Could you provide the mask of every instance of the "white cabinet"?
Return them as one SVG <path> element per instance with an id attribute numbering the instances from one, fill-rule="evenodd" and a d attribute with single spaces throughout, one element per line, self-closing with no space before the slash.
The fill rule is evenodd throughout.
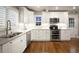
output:
<path id="1" fill-rule="evenodd" d="M 4 53 L 11 53 L 12 51 L 12 42 L 9 42 L 5 44 L 2 46 L 3 51 L 2 49 L 3 54 Z"/>
<path id="2" fill-rule="evenodd" d="M 20 48 L 20 51 L 18 52 L 23 52 L 27 46 L 27 42 L 25 41 L 27 41 L 26 36 L 26 34 L 20 37 L 20 46 L 19 44 Z"/>
<path id="3" fill-rule="evenodd" d="M 33 23 L 34 23 L 34 18 L 33 20 L 34 16 L 33 12 L 28 10 L 28 9 L 24 7 L 20 7 L 19 10 L 19 15 L 20 19 L 19 22 L 22 23 L 28 24 Z"/>
<path id="4" fill-rule="evenodd" d="M 50 16 L 49 18 L 49 12 L 42 12 L 42 24 L 46 24 L 44 23 L 49 24 L 49 20 Z"/>
<path id="5" fill-rule="evenodd" d="M 15 53 L 20 52 L 20 44 L 21 46 L 20 38 L 18 38 L 12 41 L 12 52 Z"/>
<path id="6" fill-rule="evenodd" d="M 2 49 L 3 53 L 18 53 L 23 52 L 26 47 L 26 34 L 23 35 L 7 43 L 2 46 L 2 48 L 3 50 Z"/>
<path id="7" fill-rule="evenodd" d="M 20 7 L 19 10 L 19 23 L 23 23 L 24 21 L 24 11 L 23 7 Z"/>
<path id="8" fill-rule="evenodd" d="M 31 24 L 35 24 L 34 15 L 35 14 L 31 11 L 28 11 L 28 23 Z"/>
<path id="9" fill-rule="evenodd" d="M 26 40 L 28 46 L 31 42 L 31 31 L 28 31 L 26 34 L 27 42 Z"/>
<path id="10" fill-rule="evenodd" d="M 18 52 L 23 52 L 26 47 L 26 35 L 24 35 L 20 37 L 13 41 L 13 49 L 14 47 L 13 52 L 17 53 L 16 52 L 20 53 Z"/>
<path id="11" fill-rule="evenodd" d="M 40 41 L 49 41 L 50 39 L 50 30 L 48 29 L 35 29 L 31 31 L 31 40 Z"/>
<path id="12" fill-rule="evenodd" d="M 61 36 L 61 40 L 70 40 L 70 33 L 69 29 L 62 29 L 61 31 L 60 38 Z"/>

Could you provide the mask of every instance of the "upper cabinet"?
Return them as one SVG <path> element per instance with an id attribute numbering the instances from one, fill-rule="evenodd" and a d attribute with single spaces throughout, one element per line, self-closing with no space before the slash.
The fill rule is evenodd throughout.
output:
<path id="1" fill-rule="evenodd" d="M 59 18 L 59 22 L 62 23 L 66 24 L 68 27 L 67 23 L 68 25 L 68 12 L 49 12 L 49 17 L 52 18 Z"/>
<path id="2" fill-rule="evenodd" d="M 42 12 L 42 22 L 43 24 L 47 23 L 48 25 L 49 21 L 49 12 Z"/>
<path id="3" fill-rule="evenodd" d="M 34 12 L 30 11 L 28 13 L 29 20 L 29 24 L 34 24 Z"/>
<path id="4" fill-rule="evenodd" d="M 19 23 L 23 23 L 24 22 L 23 18 L 24 20 L 24 11 L 23 7 L 19 7 Z"/>
<path id="5" fill-rule="evenodd" d="M 26 9 L 28 8 L 23 7 L 19 7 L 19 23 L 29 24 L 33 22 L 34 22 L 33 20 L 34 16 L 33 18 L 33 12 L 28 10 Z"/>

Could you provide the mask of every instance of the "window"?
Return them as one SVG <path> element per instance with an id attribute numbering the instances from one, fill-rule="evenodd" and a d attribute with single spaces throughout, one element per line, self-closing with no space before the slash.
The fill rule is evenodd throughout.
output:
<path id="1" fill-rule="evenodd" d="M 74 18 L 69 18 L 69 27 L 72 28 L 74 27 Z"/>
<path id="2" fill-rule="evenodd" d="M 36 26 L 40 26 L 41 24 L 41 17 L 39 16 L 37 17 L 36 18 Z"/>

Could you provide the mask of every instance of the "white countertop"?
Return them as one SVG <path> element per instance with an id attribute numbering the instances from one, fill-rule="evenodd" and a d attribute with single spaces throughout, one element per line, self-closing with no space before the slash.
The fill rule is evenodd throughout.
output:
<path id="1" fill-rule="evenodd" d="M 20 37 L 21 35 L 25 34 L 32 29 L 28 29 L 30 30 L 26 30 L 22 32 L 22 33 L 11 38 L 0 38 L 0 46 L 10 41 L 15 39 L 16 38 Z"/>
<path id="2" fill-rule="evenodd" d="M 12 40 L 13 40 L 18 37 L 28 32 L 29 31 L 34 30 L 32 29 L 29 29 L 21 31 L 18 32 L 22 32 L 22 33 L 11 38 L 0 38 L 0 45 L 2 45 Z M 63 30 L 70 30 L 68 29 L 60 29 Z M 49 30 L 50 30 L 50 29 L 49 28 Z"/>

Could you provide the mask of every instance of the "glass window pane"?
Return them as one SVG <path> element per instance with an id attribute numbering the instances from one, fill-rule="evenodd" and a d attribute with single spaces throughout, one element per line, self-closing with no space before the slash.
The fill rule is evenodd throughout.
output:
<path id="1" fill-rule="evenodd" d="M 69 27 L 74 27 L 74 18 L 69 18 Z"/>
<path id="2" fill-rule="evenodd" d="M 36 18 L 36 26 L 40 26 L 41 24 L 41 18 L 42 17 L 38 16 Z"/>

